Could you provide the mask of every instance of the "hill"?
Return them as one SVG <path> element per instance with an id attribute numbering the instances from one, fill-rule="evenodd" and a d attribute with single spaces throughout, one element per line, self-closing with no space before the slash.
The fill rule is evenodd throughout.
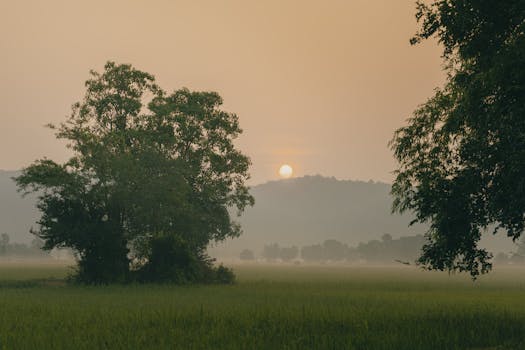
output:
<path id="1" fill-rule="evenodd" d="M 385 183 L 342 180 L 317 175 L 270 182 L 253 187 L 251 191 L 256 200 L 256 206 L 248 209 L 239 220 L 245 233 L 237 239 L 226 241 L 211 249 L 212 254 L 218 257 L 237 257 L 244 248 L 252 249 L 256 255 L 260 255 L 265 244 L 277 243 L 282 246 L 291 245 L 301 246 L 321 243 L 329 239 L 334 239 L 352 246 L 372 240 L 379 240 L 383 234 L 388 233 L 394 238 L 423 234 L 428 228 L 424 225 L 409 226 L 412 215 L 391 214 L 392 199 L 390 195 L 390 185 Z M 495 253 L 515 251 L 516 247 L 504 234 L 495 235 L 485 234 L 480 245 Z"/>
<path id="2" fill-rule="evenodd" d="M 226 257 L 237 257 L 244 248 L 252 249 L 258 256 L 266 244 L 275 243 L 300 246 L 320 243 L 328 239 L 334 239 L 352 246 L 378 238 L 387 232 L 394 238 L 424 233 L 426 229 L 424 225 L 407 226 L 412 217 L 408 215 L 392 215 L 390 211 L 392 199 L 389 194 L 390 185 L 384 183 L 342 180 L 319 176 L 305 176 L 305 177 L 269 182 L 253 187 L 251 191 L 256 200 L 256 205 L 248 209 L 239 220 L 245 233 L 239 238 L 227 241 L 211 248 L 212 255 Z M 11 178 L 20 172 L 0 170 L 0 233 L 8 233 L 14 242 L 29 243 L 33 238 L 29 231 L 40 216 L 34 205 L 35 196 L 22 198 Z M 495 251 L 510 251 L 514 247 L 509 239 L 501 235 L 497 237 L 490 237 L 484 240 L 484 245 Z"/>
<path id="3" fill-rule="evenodd" d="M 320 243 L 326 239 L 335 239 L 350 245 L 357 245 L 358 243 L 380 238 L 383 234 L 388 233 L 395 237 L 420 234 L 426 231 L 423 225 L 408 226 L 412 216 L 391 215 L 390 185 L 384 183 L 342 180 L 319 176 L 306 176 L 304 177 L 270 182 L 253 187 L 251 191 L 256 200 L 256 206 L 248 209 L 240 219 L 245 234 L 238 239 L 231 240 L 213 249 L 219 255 L 233 255 L 233 251 L 238 251 L 243 248 L 249 248 L 258 251 L 266 244 L 274 242 L 285 245 L 300 245 Z"/>

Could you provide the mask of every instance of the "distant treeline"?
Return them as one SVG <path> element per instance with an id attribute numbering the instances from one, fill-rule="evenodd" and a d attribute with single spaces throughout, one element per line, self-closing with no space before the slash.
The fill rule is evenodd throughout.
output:
<path id="1" fill-rule="evenodd" d="M 44 258 L 48 258 L 51 256 L 47 252 L 42 250 L 43 244 L 44 244 L 42 240 L 38 238 L 33 239 L 29 245 L 21 243 L 14 243 L 10 242 L 10 237 L 7 233 L 0 234 L 0 258 L 5 257 L 25 257 Z"/>
<path id="2" fill-rule="evenodd" d="M 404 262 L 413 263 L 418 257 L 425 240 L 423 235 L 409 236 L 393 239 L 390 234 L 384 234 L 381 240 L 372 240 L 365 243 L 361 243 L 356 247 L 351 247 L 343 243 L 336 240 L 326 240 L 321 244 L 305 246 L 299 249 L 297 246 L 283 247 L 276 243 L 264 246 L 261 258 L 270 261 L 282 261 L 287 262 L 301 259 L 306 262 L 361 262 L 375 263 Z M 244 249 L 239 256 L 243 260 L 253 260 L 257 258 L 252 250 Z"/>
<path id="3" fill-rule="evenodd" d="M 494 259 L 494 264 L 499 265 L 525 265 L 525 237 L 518 243 L 516 243 L 517 247 L 517 251 L 508 253 L 508 254 L 501 252 L 496 255 Z"/>

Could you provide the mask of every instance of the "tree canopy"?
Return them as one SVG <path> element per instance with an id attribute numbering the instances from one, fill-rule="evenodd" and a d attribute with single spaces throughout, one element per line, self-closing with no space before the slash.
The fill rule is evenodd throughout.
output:
<path id="1" fill-rule="evenodd" d="M 131 66 L 107 62 L 102 73 L 91 71 L 91 77 L 86 83 L 86 94 L 82 101 L 73 105 L 72 113 L 66 121 L 58 126 L 52 125 L 58 138 L 67 140 L 74 156 L 62 165 L 45 158 L 25 168 L 16 181 L 22 191 L 39 193 L 38 206 L 42 213 L 38 228 L 34 233 L 44 241 L 44 249 L 67 247 L 73 248 L 79 259 L 78 279 L 91 283 L 103 283 L 129 280 L 134 272 L 142 279 L 183 280 L 187 281 L 203 279 L 214 271 L 205 250 L 210 242 L 238 236 L 241 232 L 240 226 L 230 217 L 229 209 L 236 208 L 239 214 L 254 201 L 245 182 L 248 178 L 249 159 L 236 148 L 233 141 L 241 132 L 237 116 L 219 109 L 223 101 L 216 92 L 195 92 L 183 89 L 168 93 L 157 86 L 154 77 Z"/>
<path id="2" fill-rule="evenodd" d="M 391 145 L 399 164 L 392 190 L 395 200 L 393 209 L 402 212 L 408 210 L 416 212 L 415 222 L 429 222 L 430 227 L 419 263 L 430 269 L 470 272 L 473 277 L 491 270 L 491 253 L 478 247 L 481 236 L 489 227 L 494 232 L 501 230 L 514 240 L 519 238 L 525 227 L 525 4 L 523 0 L 494 1 L 471 0 L 439 0 L 427 5 L 418 1 L 416 17 L 422 26 L 411 42 L 415 44 L 427 38 L 437 38 L 444 48 L 443 56 L 448 76 L 445 86 L 437 90 L 434 96 L 418 108 L 405 126 L 396 131 Z"/>

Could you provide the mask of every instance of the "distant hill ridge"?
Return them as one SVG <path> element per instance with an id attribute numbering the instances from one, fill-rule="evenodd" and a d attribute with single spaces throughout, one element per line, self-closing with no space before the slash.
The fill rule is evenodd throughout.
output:
<path id="1" fill-rule="evenodd" d="M 273 243 L 295 245 L 316 244 L 328 239 L 335 239 L 353 246 L 372 239 L 378 239 L 387 232 L 394 237 L 419 234 L 426 230 L 422 225 L 408 226 L 412 216 L 391 215 L 391 207 L 390 184 L 370 181 L 339 180 L 335 178 L 316 175 L 268 182 L 253 187 L 251 191 L 256 200 L 255 207 L 247 209 L 240 219 L 244 232 L 241 237 L 218 246 L 216 250 L 219 255 L 229 255 L 243 247 L 259 250 L 264 244 Z"/>
<path id="2" fill-rule="evenodd" d="M 239 220 L 245 233 L 240 237 L 220 244 L 211 250 L 215 255 L 237 257 L 240 251 L 246 247 L 260 253 L 265 244 L 275 243 L 300 246 L 320 243 L 328 239 L 334 239 L 352 246 L 378 238 L 387 232 L 394 238 L 424 233 L 427 227 L 421 225 L 408 226 L 413 216 L 405 215 L 391 214 L 392 199 L 390 195 L 390 184 L 370 181 L 339 180 L 334 178 L 317 175 L 268 182 L 252 187 L 251 192 L 255 196 L 256 204 L 253 208 L 248 208 Z M 35 207 L 35 196 L 22 198 L 11 178 L 20 173 L 16 171 L 0 171 L 0 233 L 8 233 L 14 242 L 29 243 L 32 239 L 29 229 L 34 226 L 39 214 Z M 500 235 L 500 237 L 489 237 L 490 245 L 497 251 L 507 251 L 511 245 L 511 241 Z"/>

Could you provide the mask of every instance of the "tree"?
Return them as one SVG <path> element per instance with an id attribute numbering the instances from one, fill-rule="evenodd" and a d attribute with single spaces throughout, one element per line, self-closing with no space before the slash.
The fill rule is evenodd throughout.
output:
<path id="1" fill-rule="evenodd" d="M 392 190 L 395 212 L 413 211 L 417 214 L 414 222 L 429 222 L 430 226 L 419 262 L 425 268 L 452 271 L 469 271 L 473 278 L 490 270 L 492 254 L 477 246 L 481 236 L 489 226 L 494 225 L 494 233 L 501 229 L 513 240 L 520 238 L 525 226 L 525 23 L 525 2 L 519 0 L 495 1 L 466 0 L 462 1 L 438 0 L 429 5 L 419 2 L 416 18 L 422 23 L 421 31 L 410 41 L 414 44 L 431 37 L 436 37 L 443 46 L 448 78 L 445 86 L 417 110 L 408 121 L 408 125 L 397 130 L 391 144 L 399 164 Z"/>
<path id="2" fill-rule="evenodd" d="M 323 246 L 319 244 L 308 246 L 303 246 L 301 249 L 301 255 L 302 259 L 308 262 L 314 262 L 325 261 L 326 257 L 325 250 Z"/>
<path id="3" fill-rule="evenodd" d="M 237 208 L 238 215 L 254 201 L 245 182 L 248 177 L 249 159 L 234 147 L 233 141 L 241 132 L 237 116 L 221 110 L 222 98 L 215 92 L 192 92 L 187 89 L 181 89 L 169 94 L 157 87 L 153 76 L 129 66 L 107 62 L 102 74 L 92 71 L 83 101 L 75 104 L 71 116 L 59 126 L 50 126 L 57 131 L 56 137 L 67 140 L 74 156 L 62 165 L 47 159 L 39 160 L 24 170 L 16 180 L 20 190 L 27 192 L 39 191 L 38 207 L 42 212 L 38 230 L 33 232 L 44 241 L 44 249 L 69 247 L 75 251 L 79 260 L 78 279 L 90 283 L 104 283 L 129 280 L 135 271 L 139 279 L 176 280 L 170 273 L 178 274 L 181 270 L 198 268 L 203 271 L 185 276 L 185 280 L 209 274 L 212 268 L 205 251 L 209 243 L 240 235 L 240 226 L 231 219 L 228 208 Z M 167 243 L 166 249 L 161 249 L 161 243 Z M 172 263 L 179 264 L 174 269 Z"/>
<path id="4" fill-rule="evenodd" d="M 424 243 L 424 237 L 420 235 L 400 237 L 399 239 L 393 239 L 390 234 L 384 234 L 381 241 L 377 240 L 372 240 L 367 242 L 363 242 L 358 245 L 357 250 L 361 258 L 368 262 L 385 263 L 391 263 L 395 261 L 412 263 L 417 259 L 417 255 Z"/>
<path id="5" fill-rule="evenodd" d="M 2 233 L 0 237 L 0 255 L 6 255 L 7 253 L 7 248 L 9 244 L 10 240 L 10 238 L 8 234 L 6 233 Z"/>
<path id="6" fill-rule="evenodd" d="M 253 251 L 248 249 L 245 249 L 241 251 L 240 255 L 240 259 L 246 261 L 253 261 L 255 258 Z"/>
<path id="7" fill-rule="evenodd" d="M 298 247 L 294 246 L 290 246 L 292 247 L 284 247 L 280 248 L 280 250 L 279 255 L 282 261 L 287 262 L 294 260 L 298 256 L 299 252 L 299 251 Z"/>
<path id="8" fill-rule="evenodd" d="M 335 261 L 339 261 L 344 259 L 346 255 L 347 249 L 348 251 L 348 246 L 336 240 L 325 240 L 323 244 L 324 251 L 324 255 L 326 259 Z"/>
<path id="9" fill-rule="evenodd" d="M 279 258 L 280 258 L 280 253 L 281 249 L 277 243 L 272 243 L 274 244 L 266 245 L 264 247 L 262 256 L 267 260 L 269 261 L 273 261 Z"/>
<path id="10" fill-rule="evenodd" d="M 325 240 L 322 244 L 318 244 L 309 246 L 302 247 L 301 252 L 301 256 L 305 261 L 314 262 L 325 262 L 329 260 L 334 261 L 340 261 L 348 258 L 348 260 L 354 260 L 350 255 L 354 255 L 355 258 L 355 251 L 350 249 L 347 245 L 336 240 Z"/>
<path id="11" fill-rule="evenodd" d="M 376 240 L 371 240 L 367 242 L 362 242 L 357 245 L 357 250 L 362 258 L 369 262 L 385 262 L 385 260 L 389 260 L 387 256 L 385 256 L 385 247 L 382 241 Z"/>
<path id="12" fill-rule="evenodd" d="M 381 240 L 385 243 L 390 243 L 392 240 L 393 239 L 391 235 L 387 233 L 386 233 L 381 236 Z"/>

